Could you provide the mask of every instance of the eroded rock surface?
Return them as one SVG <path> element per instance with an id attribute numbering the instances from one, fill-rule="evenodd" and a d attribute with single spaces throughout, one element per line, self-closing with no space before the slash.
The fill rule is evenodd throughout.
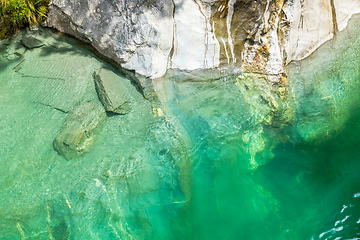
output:
<path id="1" fill-rule="evenodd" d="M 152 1 L 130 0 L 118 1 L 52 0 L 50 4 L 50 12 L 46 25 L 73 35 L 92 44 L 99 52 L 113 59 L 123 67 L 150 78 L 157 78 L 163 76 L 168 68 L 175 68 L 185 70 L 212 68 L 224 65 L 234 65 L 245 69 L 273 74 L 278 74 L 284 72 L 284 65 L 291 61 L 305 58 L 326 41 L 330 39 L 339 31 L 343 30 L 352 15 L 360 12 L 360 2 L 356 0 L 269 0 L 253 1 L 231 0 L 174 0 Z"/>
<path id="2" fill-rule="evenodd" d="M 50 6 L 51 9 L 47 23 L 48 26 L 57 28 L 59 30 L 70 34 L 90 43 L 100 52 L 106 56 L 112 58 L 126 68 L 135 70 L 141 75 L 155 77 L 163 75 L 165 73 L 168 60 L 172 47 L 173 35 L 173 5 L 171 0 L 159 1 L 81 1 L 54 0 Z"/>
<path id="3" fill-rule="evenodd" d="M 99 104 L 91 102 L 86 102 L 74 108 L 69 114 L 59 134 L 55 139 L 53 143 L 54 148 L 59 154 L 63 156 L 68 160 L 76 158 L 80 156 L 85 152 L 89 151 L 94 141 L 95 134 L 99 132 L 101 128 L 102 124 L 106 119 L 106 114 L 103 108 Z"/>

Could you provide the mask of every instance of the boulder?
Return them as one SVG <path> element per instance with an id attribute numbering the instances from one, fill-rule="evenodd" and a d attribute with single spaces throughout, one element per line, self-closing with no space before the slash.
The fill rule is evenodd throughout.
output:
<path id="1" fill-rule="evenodd" d="M 169 56 L 171 52 L 173 39 L 173 16 L 174 6 L 172 0 L 152 1 L 137 0 L 113 1 L 108 0 L 102 1 L 97 0 L 93 1 L 75 0 L 54 0 L 50 2 L 48 18 L 45 24 L 49 27 L 53 27 L 61 31 L 72 35 L 82 40 L 90 43 L 102 54 L 112 59 L 127 69 L 133 70 L 142 75 L 149 77 L 159 77 L 165 74 Z"/>
<path id="2" fill-rule="evenodd" d="M 75 107 L 69 114 L 59 134 L 55 139 L 53 143 L 53 146 L 56 151 L 66 159 L 69 160 L 80 157 L 83 153 L 88 152 L 91 148 L 93 144 L 96 134 L 100 131 L 103 124 L 106 119 L 106 114 L 101 105 L 97 104 L 93 102 L 86 102 Z"/>
<path id="3" fill-rule="evenodd" d="M 33 37 L 25 37 L 21 39 L 21 44 L 27 48 L 30 49 L 36 48 L 44 46 L 44 43 L 41 41 Z"/>
<path id="4" fill-rule="evenodd" d="M 128 95 L 127 90 L 122 83 L 123 79 L 113 72 L 114 71 L 102 68 L 98 74 L 94 71 L 94 78 L 95 86 L 99 99 L 103 105 L 106 111 L 118 114 L 126 114 L 130 111 L 131 107 L 130 103 L 130 99 Z"/>
<path id="5" fill-rule="evenodd" d="M 152 79 L 162 77 L 169 68 L 189 70 L 215 68 L 223 65 L 237 66 L 247 70 L 272 74 L 278 74 L 284 71 L 283 66 L 293 60 L 299 60 L 308 56 L 324 43 L 346 27 L 348 21 L 352 15 L 360 12 L 360 2 L 356 0 L 273 0 L 269 1 L 217 0 L 165 0 L 157 1 L 131 0 L 115 1 L 105 0 L 101 1 L 69 0 L 51 0 L 46 25 L 75 36 L 90 43 L 102 54 L 112 59 L 125 68 Z"/>

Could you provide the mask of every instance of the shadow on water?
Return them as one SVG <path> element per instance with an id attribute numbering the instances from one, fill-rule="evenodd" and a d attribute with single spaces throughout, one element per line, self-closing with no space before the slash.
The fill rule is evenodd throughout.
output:
<path id="1" fill-rule="evenodd" d="M 54 29 L 48 28 L 40 28 L 39 30 L 31 31 L 25 31 L 20 34 L 20 36 L 17 35 L 12 38 L 11 41 L 18 41 L 24 36 L 31 36 L 39 39 L 46 44 L 39 49 L 39 57 L 44 58 L 49 57 L 53 55 L 62 55 L 83 57 L 96 59 L 99 62 L 104 62 L 103 67 L 111 69 L 113 71 L 122 78 L 127 79 L 136 89 L 139 93 L 143 95 L 142 85 L 140 81 L 133 71 L 125 70 L 120 66 L 120 64 L 99 52 L 92 46 L 87 42 L 85 42 L 73 36 L 63 33 L 61 33 Z M 24 58 L 9 61 L 4 58 L 3 61 L 0 57 L 0 71 L 4 70 L 8 67 L 20 61 Z M 5 51 L 6 47 L 5 43 L 5 49 L 0 49 L 0 51 Z M 27 49 L 26 52 L 34 50 Z M 145 80 L 141 81 L 149 81 L 144 77 Z M 26 55 L 22 56 L 26 58 Z"/>
<path id="2" fill-rule="evenodd" d="M 99 57 L 93 52 L 97 51 L 88 43 L 82 41 L 78 39 L 73 36 L 59 32 L 54 29 L 44 28 L 46 29 L 41 29 L 40 33 L 42 38 L 46 41 L 46 40 L 53 41 L 54 38 L 57 42 L 56 43 L 50 44 L 41 48 L 41 53 L 38 55 L 41 57 L 45 57 L 54 54 L 62 53 L 66 52 L 68 54 L 81 56 L 88 57 L 93 57 L 99 60 Z M 64 43 L 67 45 L 60 44 Z M 82 51 L 85 49 L 87 51 Z"/>
<path id="3" fill-rule="evenodd" d="M 70 44 L 66 50 L 72 54 L 87 57 L 92 57 L 101 62 L 103 61 L 110 65 L 106 67 L 113 71 L 118 75 L 123 78 L 127 78 L 130 82 L 136 89 L 140 94 L 144 95 L 140 81 L 133 70 L 124 70 L 119 63 L 107 56 L 101 53 L 94 47 L 88 42 L 83 41 L 71 35 L 65 33 L 61 33 L 54 29 L 49 29 L 55 34 L 56 34 L 54 38 L 58 41 L 64 42 Z M 42 52 L 43 56 L 57 52 L 61 53 L 64 51 L 56 47 L 56 45 L 51 45 L 51 48 L 44 48 Z M 145 81 L 152 81 L 143 77 Z"/>

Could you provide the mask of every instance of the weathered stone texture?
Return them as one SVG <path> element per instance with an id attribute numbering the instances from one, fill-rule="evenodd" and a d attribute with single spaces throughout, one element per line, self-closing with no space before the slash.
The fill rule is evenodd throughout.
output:
<path id="1" fill-rule="evenodd" d="M 159 1 L 91 1 L 78 0 L 74 1 L 62 0 L 53 0 L 50 5 L 49 17 L 47 22 L 47 26 L 53 27 L 59 30 L 70 34 L 90 43 L 102 54 L 113 59 L 127 69 L 135 70 L 141 75 L 156 77 L 165 74 L 168 58 L 172 47 L 173 31 L 173 5 L 171 0 Z"/>
<path id="2" fill-rule="evenodd" d="M 212 68 L 229 65 L 246 70 L 263 72 L 270 74 L 279 74 L 283 72 L 286 64 L 293 60 L 299 60 L 308 56 L 323 43 L 330 39 L 338 32 L 345 28 L 350 17 L 354 14 L 360 12 L 360 2 L 356 0 L 264 0 L 256 1 L 234 0 L 169 0 L 155 1 L 133 0 L 112 1 L 108 0 L 101 1 L 97 0 L 52 0 L 47 25 L 89 42 L 101 53 L 117 62 L 123 67 L 150 78 L 157 78 L 163 76 L 169 68 L 188 70 Z"/>

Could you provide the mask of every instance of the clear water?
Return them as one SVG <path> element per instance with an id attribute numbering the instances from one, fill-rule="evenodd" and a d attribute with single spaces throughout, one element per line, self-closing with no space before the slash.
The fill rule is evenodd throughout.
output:
<path id="1" fill-rule="evenodd" d="M 31 33 L 45 43 L 44 47 L 27 50 L 19 43 L 21 36 L 9 41 L 2 41 L 0 47 L 0 239 L 255 239 L 359 239 L 360 209 L 360 111 L 359 106 L 360 74 L 360 47 L 355 18 L 346 33 L 342 33 L 306 60 L 289 65 L 288 89 L 285 97 L 278 93 L 279 87 L 253 75 L 229 76 L 218 79 L 210 74 L 205 81 L 185 73 L 176 72 L 154 82 L 159 98 L 157 103 L 146 100 L 130 80 L 74 40 L 43 30 Z M 93 81 L 93 73 L 104 67 L 114 71 L 131 96 L 132 110 L 128 115 L 109 115 L 97 136 L 91 150 L 77 159 L 67 161 L 54 150 L 53 141 L 61 129 L 70 110 L 83 102 L 92 101 L 99 104 Z"/>

